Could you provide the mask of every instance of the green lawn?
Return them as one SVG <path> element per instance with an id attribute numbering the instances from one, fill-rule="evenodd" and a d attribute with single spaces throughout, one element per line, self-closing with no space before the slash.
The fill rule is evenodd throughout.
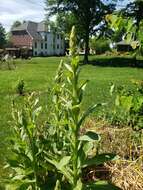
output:
<path id="1" fill-rule="evenodd" d="M 23 79 L 26 83 L 26 88 L 28 92 L 35 91 L 40 92 L 41 94 L 42 103 L 48 102 L 49 100 L 48 94 L 48 90 L 53 84 L 52 80 L 61 58 L 57 57 L 52 57 L 48 58 L 33 58 L 32 60 L 24 61 L 17 60 L 16 63 L 17 66 L 15 70 L 0 70 L 0 137 L 1 141 L 0 148 L 0 157 L 1 163 L 4 158 L 4 152 L 6 152 L 7 144 L 7 138 L 10 134 L 10 127 L 12 127 L 10 122 L 11 120 L 11 105 L 12 99 L 16 96 L 16 92 L 14 87 L 19 78 Z M 80 80 L 84 80 L 89 79 L 90 81 L 87 87 L 84 100 L 83 108 L 88 107 L 88 105 L 98 102 L 109 102 L 111 98 L 109 92 L 111 82 L 118 84 L 123 84 L 128 86 L 132 86 L 131 79 L 143 80 L 143 69 L 134 68 L 126 67 L 103 67 L 90 65 L 86 65 L 81 67 L 82 68 Z"/>

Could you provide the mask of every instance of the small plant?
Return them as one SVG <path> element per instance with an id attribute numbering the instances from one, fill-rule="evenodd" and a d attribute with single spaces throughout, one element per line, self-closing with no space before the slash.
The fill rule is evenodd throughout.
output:
<path id="1" fill-rule="evenodd" d="M 37 190 L 39 186 L 40 182 L 39 178 L 41 167 L 42 169 L 41 162 L 39 159 L 40 150 L 38 142 L 38 128 L 36 122 L 36 120 L 42 108 L 38 106 L 38 99 L 34 100 L 34 93 L 29 96 L 25 98 L 25 102 L 21 111 L 20 112 L 14 103 L 13 104 L 13 118 L 15 122 L 13 128 L 14 126 L 14 135 L 12 139 L 11 138 L 13 156 L 7 160 L 8 163 L 6 167 L 10 167 L 13 171 L 13 173 L 11 174 L 7 183 L 16 189 L 26 189 L 30 188 L 33 190 Z"/>
<path id="2" fill-rule="evenodd" d="M 17 83 L 16 88 L 16 92 L 20 95 L 24 95 L 25 89 L 25 83 L 23 79 L 20 79 Z"/>

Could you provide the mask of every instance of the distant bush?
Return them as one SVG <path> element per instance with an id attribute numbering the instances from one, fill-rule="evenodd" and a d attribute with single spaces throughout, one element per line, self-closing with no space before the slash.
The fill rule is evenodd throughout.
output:
<path id="1" fill-rule="evenodd" d="M 20 95 L 24 95 L 25 87 L 25 83 L 23 79 L 22 79 L 18 80 L 18 81 L 16 85 L 16 92 Z"/>
<path id="2" fill-rule="evenodd" d="M 90 47 L 92 51 L 96 52 L 96 54 L 102 54 L 106 52 L 106 51 L 110 51 L 110 41 L 106 39 L 102 38 L 98 39 L 95 38 L 91 39 L 90 40 Z"/>

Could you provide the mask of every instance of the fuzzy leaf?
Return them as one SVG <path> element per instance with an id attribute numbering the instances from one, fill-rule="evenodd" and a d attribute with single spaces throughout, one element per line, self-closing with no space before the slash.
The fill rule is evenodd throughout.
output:
<path id="1" fill-rule="evenodd" d="M 70 156 L 66 156 L 62 158 L 58 164 L 58 168 L 61 168 L 67 165 L 69 162 L 71 158 Z"/>
<path id="2" fill-rule="evenodd" d="M 93 143 L 91 142 L 85 142 L 84 147 L 83 145 L 83 150 L 86 156 L 87 156 L 89 152 L 93 149 Z"/>
<path id="3" fill-rule="evenodd" d="M 95 157 L 87 159 L 83 164 L 83 168 L 86 167 L 94 165 L 98 165 L 103 164 L 106 162 L 111 161 L 118 159 L 118 158 L 119 157 L 114 154 L 108 153 L 110 154 L 100 154 L 95 156 Z"/>
<path id="4" fill-rule="evenodd" d="M 99 140 L 100 140 L 100 136 L 96 133 L 92 131 L 88 131 L 87 133 L 79 138 L 80 141 L 84 141 L 93 142 Z"/>
<path id="5" fill-rule="evenodd" d="M 85 188 L 83 189 L 86 190 L 122 190 L 120 188 L 108 183 L 109 182 L 102 181 L 98 181 L 98 182 L 87 184 Z"/>

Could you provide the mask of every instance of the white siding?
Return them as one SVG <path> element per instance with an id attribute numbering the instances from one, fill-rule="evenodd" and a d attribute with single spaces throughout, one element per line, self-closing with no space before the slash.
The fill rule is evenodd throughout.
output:
<path id="1" fill-rule="evenodd" d="M 33 52 L 34 56 L 39 55 L 49 56 L 56 55 L 63 55 L 65 53 L 64 40 L 64 39 L 61 34 L 55 34 L 51 32 L 41 32 L 42 40 L 43 41 L 36 41 L 37 45 L 37 49 L 35 46 L 35 42 L 33 42 Z"/>

